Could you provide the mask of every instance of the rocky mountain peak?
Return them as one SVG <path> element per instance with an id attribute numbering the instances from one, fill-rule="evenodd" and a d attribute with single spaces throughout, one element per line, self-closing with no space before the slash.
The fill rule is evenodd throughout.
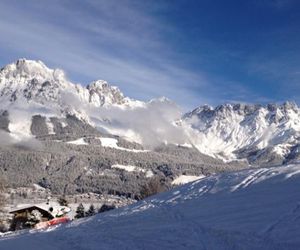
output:
<path id="1" fill-rule="evenodd" d="M 292 149 L 290 145 L 298 145 L 300 136 L 300 111 L 296 103 L 292 102 L 286 102 L 282 104 L 269 104 L 265 105 L 257 104 L 224 104 L 213 108 L 206 105 L 197 108 L 183 116 L 183 125 L 190 134 L 193 142 L 202 153 L 225 156 L 231 159 L 236 158 L 242 158 L 248 155 L 252 163 L 258 159 L 258 155 L 262 155 L 267 152 L 269 155 L 274 154 L 275 156 L 265 157 L 267 160 L 271 157 L 275 159 L 280 159 L 286 157 Z"/>
<path id="2" fill-rule="evenodd" d="M 144 104 L 126 97 L 124 97 L 123 93 L 116 87 L 103 80 L 98 80 L 91 83 L 85 87 L 82 85 L 73 83 L 66 78 L 63 70 L 49 68 L 41 61 L 37 61 L 24 59 L 20 59 L 4 67 L 0 71 L 0 97 L 3 104 L 14 103 L 19 100 L 41 104 L 46 106 L 53 105 L 57 107 L 61 110 L 72 110 L 87 104 L 96 107 L 115 105 L 125 107 L 125 108 L 130 107 L 142 106 Z"/>
<path id="3" fill-rule="evenodd" d="M 54 70 L 49 68 L 41 61 L 30 60 L 24 59 L 19 59 L 19 60 L 2 68 L 0 74 L 1 78 L 5 78 L 8 81 L 13 81 L 17 82 L 22 83 L 26 82 L 26 79 L 35 79 L 39 81 L 46 80 L 59 82 L 63 83 L 67 81 L 63 71 L 59 69 L 54 69 Z"/>
<path id="4" fill-rule="evenodd" d="M 107 81 L 102 80 L 98 80 L 91 83 L 86 87 L 89 92 L 90 97 L 89 98 L 89 102 L 93 102 L 94 103 L 98 106 L 105 106 L 113 104 L 116 104 L 121 105 L 126 103 L 126 99 L 124 97 L 123 93 L 115 86 L 113 86 L 109 85 Z"/>
<path id="5" fill-rule="evenodd" d="M 283 110 L 287 111 L 290 110 L 296 112 L 300 111 L 299 110 L 299 108 L 297 104 L 293 101 L 287 101 L 283 103 L 280 108 Z"/>
<path id="6" fill-rule="evenodd" d="M 100 90 L 109 89 L 112 87 L 108 84 L 108 82 L 104 80 L 96 80 L 98 81 L 93 81 L 93 82 L 87 85 L 87 89 L 92 90 L 92 89 L 96 90 Z"/>
<path id="7" fill-rule="evenodd" d="M 44 104 L 45 102 L 52 101 L 57 101 L 59 98 L 59 94 L 61 89 L 66 89 L 70 88 L 72 84 L 67 80 L 63 71 L 59 69 L 51 69 L 46 66 L 43 62 L 39 61 L 30 60 L 24 59 L 17 60 L 17 61 L 2 68 L 0 72 L 0 97 L 7 100 L 7 98 L 10 102 L 14 102 L 20 99 L 24 98 L 28 101 L 33 101 Z"/>
<path id="8" fill-rule="evenodd" d="M 282 104 L 270 103 L 265 105 L 257 104 L 245 104 L 241 103 L 231 104 L 225 104 L 219 105 L 214 108 L 208 105 L 200 106 L 185 115 L 186 117 L 197 116 L 202 117 L 206 116 L 210 117 L 215 116 L 221 116 L 226 117 L 230 115 L 235 114 L 243 116 L 256 115 L 260 112 L 267 113 L 266 117 L 269 115 L 280 115 L 282 116 L 289 115 L 292 113 L 299 113 L 299 108 L 295 102 L 285 102 Z"/>

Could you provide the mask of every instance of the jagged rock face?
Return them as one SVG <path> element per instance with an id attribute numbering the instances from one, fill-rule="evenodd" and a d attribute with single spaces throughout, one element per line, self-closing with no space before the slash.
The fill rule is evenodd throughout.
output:
<path id="1" fill-rule="evenodd" d="M 93 82 L 87 86 L 87 88 L 89 92 L 89 102 L 92 103 L 96 104 L 98 106 L 102 106 L 106 104 L 115 104 L 122 105 L 126 104 L 127 100 L 118 88 L 114 86 L 110 86 L 106 81 L 99 80 L 94 82 Z"/>
<path id="2" fill-rule="evenodd" d="M 10 102 L 14 102 L 23 97 L 29 101 L 35 101 L 42 104 L 48 101 L 56 101 L 59 99 L 60 91 L 71 87 L 70 83 L 66 79 L 63 72 L 57 69 L 56 70 L 52 70 L 48 68 L 40 61 L 32 61 L 21 59 L 15 63 L 8 65 L 1 69 L 0 74 L 0 97 L 2 98 L 9 99 Z"/>
<path id="3" fill-rule="evenodd" d="M 213 108 L 206 105 L 198 108 L 184 115 L 182 123 L 189 133 L 192 141 L 201 152 L 229 159 L 240 158 L 246 158 L 252 163 L 256 164 L 260 163 L 271 164 L 282 163 L 287 157 L 291 160 L 297 156 L 291 158 L 292 147 L 299 142 L 300 134 L 300 110 L 296 104 L 291 102 L 287 102 L 281 105 L 269 104 L 265 106 L 261 105 L 227 104 L 218 106 Z"/>
<path id="4" fill-rule="evenodd" d="M 2 101 L 16 102 L 18 100 L 23 98 L 29 102 L 34 102 L 45 105 L 51 103 L 51 105 L 56 104 L 63 110 L 69 109 L 67 101 L 64 101 L 67 95 L 71 95 L 84 105 L 88 104 L 94 107 L 97 107 L 113 105 L 119 105 L 130 106 L 140 102 L 135 101 L 125 97 L 117 87 L 111 86 L 105 81 L 101 80 L 95 81 L 84 87 L 78 84 L 74 84 L 67 79 L 63 71 L 59 69 L 50 69 L 42 62 L 23 59 L 19 59 L 16 63 L 10 64 L 1 69 L 0 74 L 0 97 Z"/>

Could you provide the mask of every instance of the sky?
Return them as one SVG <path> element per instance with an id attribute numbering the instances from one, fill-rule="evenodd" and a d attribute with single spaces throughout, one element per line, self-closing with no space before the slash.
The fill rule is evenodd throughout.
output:
<path id="1" fill-rule="evenodd" d="M 188 110 L 204 104 L 216 105 L 228 102 L 261 103 L 278 102 L 293 100 L 300 104 L 300 27 L 300 2 L 296 0 L 175 0 L 53 0 L 29 0 L 25 1 L 13 0 L 0 0 L 0 67 L 22 58 L 41 60 L 50 67 L 63 69 L 71 81 L 85 85 L 94 80 L 100 79 L 107 80 L 110 84 L 118 86 L 126 96 L 144 101 L 161 96 L 166 96 L 180 105 L 183 109 Z"/>

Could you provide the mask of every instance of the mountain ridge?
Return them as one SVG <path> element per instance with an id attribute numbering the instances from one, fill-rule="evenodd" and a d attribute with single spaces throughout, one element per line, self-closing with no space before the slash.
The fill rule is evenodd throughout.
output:
<path id="1" fill-rule="evenodd" d="M 29 101 L 35 101 L 43 104 L 46 101 L 60 101 L 62 92 L 66 91 L 68 94 L 71 93 L 77 96 L 80 101 L 85 104 L 90 104 L 96 107 L 112 105 L 124 105 L 129 107 L 134 104 L 135 100 L 125 97 L 121 91 L 115 86 L 110 86 L 106 81 L 102 80 L 93 81 L 84 88 L 82 85 L 73 83 L 67 79 L 63 71 L 59 69 L 50 69 L 41 61 L 36 61 L 24 59 L 19 59 L 19 60 L 2 68 L 0 72 L 0 97 L 7 98 L 12 102 L 16 101 L 18 98 L 23 97 Z M 141 102 L 137 102 L 136 104 L 141 104 Z"/>
<path id="2" fill-rule="evenodd" d="M 265 105 L 257 104 L 228 104 L 220 105 L 214 108 L 207 105 L 201 106 L 188 113 L 183 116 L 182 122 L 187 129 L 192 134 L 191 138 L 198 138 L 192 142 L 202 152 L 213 153 L 217 155 L 223 154 L 223 158 L 240 159 L 245 157 L 251 162 L 255 162 L 255 157 L 265 153 L 269 154 L 274 153 L 280 158 L 285 158 L 290 157 L 294 147 L 299 144 L 300 132 L 300 110 L 295 102 L 286 102 L 280 105 L 276 104 L 269 104 Z"/>
<path id="3" fill-rule="evenodd" d="M 244 160 L 253 165 L 261 164 L 274 165 L 299 160 L 300 156 L 298 152 L 300 147 L 300 110 L 295 102 L 286 102 L 282 104 L 246 104 L 240 103 L 232 104 L 228 103 L 212 107 L 208 105 L 202 105 L 184 114 L 180 112 L 177 104 L 164 97 L 144 102 L 125 97 L 118 87 L 114 86 L 103 80 L 96 80 L 85 86 L 73 83 L 67 79 L 63 71 L 59 69 L 50 69 L 41 61 L 21 59 L 4 67 L 0 71 L 0 102 L 3 114 L 9 113 L 10 124 L 5 130 L 19 133 L 18 137 L 22 137 L 21 132 L 26 130 L 26 137 L 31 136 L 30 128 L 33 116 L 40 115 L 48 120 L 48 128 L 54 127 L 49 118 L 54 117 L 61 119 L 69 115 L 73 115 L 81 121 L 99 130 L 124 137 L 131 141 L 149 145 L 151 140 L 161 143 L 195 146 L 201 153 L 226 161 Z M 28 119 L 25 123 L 18 116 Z M 48 134 L 53 131 L 49 129 Z"/>

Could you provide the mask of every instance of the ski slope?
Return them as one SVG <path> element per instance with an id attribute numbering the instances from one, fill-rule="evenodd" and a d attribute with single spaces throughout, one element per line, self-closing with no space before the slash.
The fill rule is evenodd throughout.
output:
<path id="1" fill-rule="evenodd" d="M 300 164 L 278 167 L 247 170 L 211 176 L 179 187 L 168 192 L 154 196 L 130 206 L 84 219 L 74 221 L 66 225 L 44 231 L 25 231 L 0 237 L 0 250 L 10 249 L 19 250 L 28 249 L 32 250 L 39 249 L 49 250 L 60 249 L 68 250 L 111 249 L 239 249 L 300 249 Z"/>

